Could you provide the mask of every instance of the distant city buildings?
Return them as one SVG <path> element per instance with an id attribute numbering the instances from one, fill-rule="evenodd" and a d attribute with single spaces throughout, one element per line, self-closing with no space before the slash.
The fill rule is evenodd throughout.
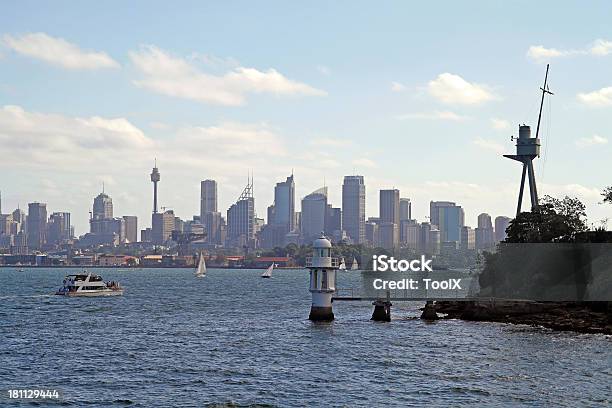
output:
<path id="1" fill-rule="evenodd" d="M 302 234 L 302 240 L 305 242 L 310 242 L 321 235 L 321 232 L 325 231 L 325 223 L 328 209 L 327 196 L 327 187 L 323 187 L 314 191 L 303 198 L 301 202 L 301 218 L 302 224 L 300 229 Z"/>
<path id="2" fill-rule="evenodd" d="M 356 244 L 365 244 L 365 217 L 366 199 L 365 201 L 366 188 L 364 182 L 364 177 L 359 175 L 345 176 L 342 187 L 342 226 L 351 240 Z"/>
<path id="3" fill-rule="evenodd" d="M 255 200 L 253 196 L 253 184 L 249 178 L 247 185 L 236 202 L 227 210 L 227 237 L 228 245 L 235 247 L 242 248 L 246 247 L 251 248 L 255 248 Z"/>
<path id="4" fill-rule="evenodd" d="M 57 210 L 48 215 L 46 203 L 29 202 L 27 214 L 19 208 L 8 214 L 0 213 L 0 255 L 10 254 L 19 255 L 46 253 L 61 253 L 65 258 L 73 251 L 91 250 L 122 245 L 139 251 L 153 251 L 157 254 L 177 253 L 184 257 L 199 251 L 228 250 L 228 254 L 241 253 L 247 249 L 272 249 L 290 244 L 307 245 L 324 232 L 332 241 L 381 248 L 391 251 L 402 249 L 434 255 L 451 256 L 456 253 L 495 250 L 496 243 L 505 239 L 510 217 L 498 216 L 493 224 L 490 214 L 479 213 L 475 229 L 465 223 L 464 209 L 456 203 L 449 201 L 430 201 L 428 222 L 420 222 L 413 218 L 411 198 L 400 197 L 399 189 L 383 189 L 379 191 L 378 216 L 365 218 L 366 198 L 364 177 L 359 175 L 344 176 L 341 207 L 335 207 L 329 202 L 328 187 L 322 187 L 303 197 L 296 208 L 295 197 L 296 186 L 293 174 L 274 185 L 274 202 L 267 208 L 267 218 L 256 217 L 253 183 L 250 178 L 238 200 L 227 209 L 227 218 L 223 217 L 218 206 L 218 186 L 215 180 L 207 179 L 200 182 L 199 213 L 186 220 L 180 218 L 170 209 L 158 206 L 159 169 L 155 166 L 150 174 L 153 185 L 153 208 L 150 227 L 146 226 L 139 233 L 138 218 L 132 215 L 116 216 L 112 198 L 104 190 L 94 198 L 89 217 L 90 231 L 75 239 L 71 213 Z"/>
<path id="5" fill-rule="evenodd" d="M 30 250 L 41 250 L 46 243 L 47 237 L 47 211 L 45 203 L 34 202 L 28 204 L 27 238 L 28 246 Z"/>
<path id="6" fill-rule="evenodd" d="M 506 231 L 512 218 L 505 216 L 499 216 L 495 218 L 495 240 L 498 242 L 506 240 L 507 235 Z"/>

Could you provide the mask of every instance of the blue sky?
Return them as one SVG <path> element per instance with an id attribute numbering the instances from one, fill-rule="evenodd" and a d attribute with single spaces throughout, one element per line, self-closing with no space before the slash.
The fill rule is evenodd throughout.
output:
<path id="1" fill-rule="evenodd" d="M 78 233 L 87 232 L 87 211 L 103 180 L 114 201 L 116 215 L 138 214 L 141 228 L 150 224 L 151 188 L 148 177 L 155 156 L 161 172 L 160 201 L 185 219 L 198 212 L 198 180 L 215 177 L 219 182 L 220 208 L 224 211 L 240 193 L 249 170 L 254 172 L 257 211 L 262 217 L 271 201 L 274 183 L 283 180 L 294 169 L 298 199 L 327 182 L 332 203 L 339 206 L 342 175 L 356 173 L 366 176 L 368 216 L 378 214 L 378 189 L 395 187 L 412 200 L 415 217 L 424 221 L 430 200 L 454 200 L 465 207 L 468 225 L 476 225 L 476 214 L 513 215 L 520 174 L 519 164 L 500 157 L 515 150 L 510 138 L 520 122 L 536 126 L 539 92 L 547 62 L 551 64 L 550 87 L 556 93 L 545 106 L 542 134 L 545 154 L 535 162 L 540 194 L 577 196 L 587 203 L 590 221 L 597 222 L 612 215 L 612 208 L 599 205 L 599 191 L 610 183 L 612 121 L 612 34 L 609 23 L 612 7 L 608 2 L 473 2 L 313 2 L 308 4 L 227 2 L 204 4 L 200 2 L 53 2 L 17 2 L 4 6 L 0 21 L 0 182 L 4 212 L 33 200 L 47 201 L 50 211 L 70 210 Z"/>

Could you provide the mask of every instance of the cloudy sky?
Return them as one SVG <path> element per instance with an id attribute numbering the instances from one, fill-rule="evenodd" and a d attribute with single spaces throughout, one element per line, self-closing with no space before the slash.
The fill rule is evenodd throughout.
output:
<path id="1" fill-rule="evenodd" d="M 332 203 L 340 206 L 342 175 L 363 174 L 367 182 L 367 216 L 378 214 L 378 189 L 395 187 L 412 200 L 415 218 L 425 220 L 430 200 L 455 200 L 465 208 L 467 224 L 476 225 L 476 214 L 514 215 L 521 165 L 500 156 L 515 151 L 509 136 L 516 135 L 519 122 L 536 126 L 539 94 L 547 62 L 551 64 L 549 87 L 555 94 L 545 105 L 542 128 L 543 156 L 535 162 L 540 194 L 578 196 L 588 205 L 589 219 L 595 223 L 612 215 L 612 207 L 598 204 L 602 187 L 612 184 L 612 30 L 609 19 L 612 4 L 605 2 L 558 4 L 554 2 L 310 2 L 301 5 L 294 2 L 216 2 L 56 2 L 17 2 L 4 4 L 0 19 L 0 186 L 4 213 L 35 200 L 47 202 L 49 211 L 71 211 L 77 233 L 86 233 L 89 209 L 103 182 L 114 203 L 115 215 L 138 214 L 140 229 L 150 225 L 152 187 L 148 177 L 155 157 L 161 172 L 160 203 L 187 219 L 199 211 L 199 181 L 210 177 L 219 181 L 219 206 L 223 212 L 241 193 L 250 170 L 254 175 L 257 213 L 262 216 L 272 200 L 274 183 L 295 172 L 297 201 L 326 182 Z"/>

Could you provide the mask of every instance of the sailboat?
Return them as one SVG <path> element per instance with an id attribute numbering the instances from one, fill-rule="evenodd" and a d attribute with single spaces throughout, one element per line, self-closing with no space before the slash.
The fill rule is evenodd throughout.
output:
<path id="1" fill-rule="evenodd" d="M 338 268 L 340 270 L 346 270 L 346 266 L 344 257 L 342 257 Z"/>
<path id="2" fill-rule="evenodd" d="M 200 251 L 199 261 L 198 259 L 198 264 L 195 270 L 195 276 L 198 277 L 205 277 L 206 275 L 206 269 L 205 260 L 203 255 Z"/>
<path id="3" fill-rule="evenodd" d="M 270 278 L 272 277 L 272 273 L 274 268 L 274 263 L 273 263 L 262 273 L 261 277 L 264 278 Z"/>
<path id="4" fill-rule="evenodd" d="M 351 268 L 351 270 L 358 270 L 359 268 L 359 266 L 356 258 L 354 258 Z"/>

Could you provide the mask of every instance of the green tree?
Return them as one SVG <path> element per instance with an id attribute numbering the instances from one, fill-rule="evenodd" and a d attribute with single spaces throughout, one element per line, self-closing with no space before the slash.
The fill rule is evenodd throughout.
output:
<path id="1" fill-rule="evenodd" d="M 511 221 L 507 231 L 507 237 L 506 242 L 517 243 L 569 242 L 574 241 L 577 234 L 587 231 L 585 205 L 576 198 L 571 198 L 567 196 L 561 200 L 549 196 L 545 196 L 539 205 L 530 212 L 524 212 L 519 214 L 516 218 Z"/>
<path id="2" fill-rule="evenodd" d="M 604 188 L 604 191 L 602 192 L 603 200 L 604 203 L 612 204 L 612 186 L 611 186 Z"/>

